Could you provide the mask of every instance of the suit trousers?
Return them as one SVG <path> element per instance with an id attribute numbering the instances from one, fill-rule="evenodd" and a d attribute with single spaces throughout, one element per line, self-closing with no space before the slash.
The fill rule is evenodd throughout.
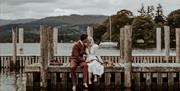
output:
<path id="1" fill-rule="evenodd" d="M 70 66 L 71 72 L 71 76 L 73 85 L 76 85 L 77 81 L 76 72 L 77 66 L 80 66 L 82 70 L 83 74 L 83 83 L 87 83 L 88 75 L 88 66 L 86 62 L 85 61 L 81 62 L 77 62 L 77 60 L 75 59 L 71 59 Z"/>

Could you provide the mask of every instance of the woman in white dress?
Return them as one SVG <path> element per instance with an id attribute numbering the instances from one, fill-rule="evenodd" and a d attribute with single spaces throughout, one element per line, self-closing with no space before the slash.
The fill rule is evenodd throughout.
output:
<path id="1" fill-rule="evenodd" d="M 87 44 L 87 50 L 86 48 L 87 58 L 88 67 L 89 77 L 89 82 L 88 80 L 89 84 L 92 84 L 91 79 L 93 73 L 94 77 L 94 82 L 97 82 L 97 76 L 101 77 L 101 76 L 104 72 L 104 68 L 103 64 L 102 66 L 103 62 L 100 56 L 98 56 L 96 52 L 94 51 L 98 49 L 98 45 L 94 44 L 93 38 L 92 37 L 88 37 L 89 41 Z"/>

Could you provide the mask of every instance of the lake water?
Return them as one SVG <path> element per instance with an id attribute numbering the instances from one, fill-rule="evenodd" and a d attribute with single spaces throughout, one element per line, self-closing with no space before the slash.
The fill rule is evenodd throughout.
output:
<path id="1" fill-rule="evenodd" d="M 20 54 L 20 46 L 21 45 L 17 44 L 17 55 L 30 55 L 28 56 L 40 55 L 40 44 L 38 43 L 25 43 L 22 45 L 24 52 L 23 54 Z M 73 43 L 58 43 L 57 48 L 57 54 L 55 55 L 68 56 L 72 53 L 71 52 L 72 49 Z M 137 49 L 132 51 L 132 55 L 136 56 L 137 55 L 143 55 L 141 56 L 146 55 L 144 56 L 149 55 L 161 56 L 165 55 L 164 50 L 163 50 L 160 52 L 156 51 L 155 48 L 153 49 L 147 49 L 145 50 L 141 49 Z M 100 48 L 96 50 L 96 52 L 98 55 L 107 56 L 118 56 L 120 55 L 120 51 L 118 49 L 114 48 Z M 0 43 L 0 54 L 1 56 L 6 55 L 4 56 L 10 55 L 8 56 L 12 55 L 13 51 L 13 48 L 12 43 Z M 170 55 L 174 55 L 176 54 L 175 51 L 171 50 L 170 53 Z"/>
<path id="2" fill-rule="evenodd" d="M 1 69 L 0 76 L 0 91 L 26 91 L 26 76 L 22 70 L 18 71 L 20 72 L 16 72 L 14 71 L 10 72 L 10 69 Z"/>

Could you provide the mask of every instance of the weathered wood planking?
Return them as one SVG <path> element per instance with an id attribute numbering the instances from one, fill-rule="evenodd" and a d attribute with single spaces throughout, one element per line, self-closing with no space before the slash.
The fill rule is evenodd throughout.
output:
<path id="1" fill-rule="evenodd" d="M 148 72 L 146 73 L 153 72 L 180 72 L 180 63 L 132 63 L 132 72 L 145 72 L 143 73 Z M 70 68 L 68 64 L 70 63 L 64 63 L 63 65 L 65 66 L 48 66 L 48 72 L 70 72 Z M 119 63 L 112 67 L 105 68 L 105 72 L 124 72 L 124 64 Z M 40 66 L 37 62 L 37 64 L 29 65 L 26 67 L 25 68 L 25 72 L 40 72 Z M 81 70 L 78 66 L 77 71 L 77 72 L 81 72 Z"/>
<path id="2" fill-rule="evenodd" d="M 136 86 L 140 86 L 141 82 L 140 78 L 141 79 L 142 78 L 141 74 L 145 74 L 144 75 L 143 77 L 147 80 L 145 81 L 148 88 L 149 87 L 150 87 L 152 83 L 152 78 L 157 78 L 157 81 L 156 81 L 159 86 L 161 86 L 163 82 L 163 77 L 168 77 L 168 86 L 172 86 L 174 83 L 174 77 L 177 77 L 174 74 L 178 73 L 179 75 L 180 69 L 180 63 L 132 63 L 132 80 L 136 80 L 135 81 Z M 48 67 L 48 75 L 49 75 L 48 79 L 51 79 L 51 83 L 50 84 L 54 86 L 55 85 L 57 84 L 57 73 L 59 73 L 63 76 L 59 77 L 63 80 L 61 80 L 62 85 L 67 86 L 67 81 L 70 71 L 69 63 L 62 63 L 64 64 L 60 66 L 50 65 Z M 107 87 L 110 86 L 111 82 L 111 76 L 114 72 L 115 74 L 115 85 L 117 86 L 121 86 L 122 82 L 123 82 L 121 76 L 123 76 L 125 70 L 124 65 L 125 64 L 117 63 L 113 65 L 115 66 L 109 67 L 105 67 L 105 74 L 104 72 L 105 77 L 104 78 L 105 82 L 104 82 Z M 40 64 L 38 63 L 30 65 L 29 64 L 26 68 L 25 66 L 25 71 L 27 74 L 27 81 L 31 82 L 26 84 L 28 85 L 26 86 L 32 86 L 32 80 L 35 78 L 31 77 L 34 75 L 32 74 L 40 73 Z M 78 67 L 76 71 L 77 71 L 77 75 L 82 72 L 80 67 Z M 164 76 L 163 75 L 163 74 L 167 74 Z"/>
<path id="3" fill-rule="evenodd" d="M 125 38 L 124 43 L 124 55 L 125 69 L 125 74 L 124 72 L 125 79 L 124 77 L 125 82 L 125 86 L 126 88 L 130 88 L 132 84 L 131 82 L 132 78 L 132 26 L 128 25 L 124 27 L 124 33 L 125 37 L 123 38 Z"/>

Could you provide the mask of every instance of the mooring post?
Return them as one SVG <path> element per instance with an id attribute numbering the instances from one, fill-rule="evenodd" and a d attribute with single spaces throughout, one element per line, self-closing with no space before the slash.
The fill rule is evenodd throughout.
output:
<path id="1" fill-rule="evenodd" d="M 40 79 L 40 85 L 42 88 L 46 88 L 48 83 L 47 82 L 47 77 L 48 71 L 47 73 L 48 65 L 48 41 L 47 43 L 48 37 L 47 38 L 48 34 L 48 27 L 43 25 L 41 25 L 40 28 L 40 45 L 41 51 L 40 49 L 40 54 L 41 58 L 40 56 L 41 60 L 40 58 L 41 64 L 40 70 L 41 68 L 40 73 L 40 77 L 41 81 Z"/>
<path id="2" fill-rule="evenodd" d="M 162 72 L 158 72 L 157 75 L 157 85 L 159 90 L 163 89 L 162 88 L 162 85 L 163 81 Z"/>
<path id="3" fill-rule="evenodd" d="M 170 30 L 169 26 L 164 26 L 164 30 L 165 36 L 164 40 L 165 44 L 165 60 L 167 64 L 169 60 L 169 56 L 170 46 Z"/>
<path id="4" fill-rule="evenodd" d="M 87 35 L 92 37 L 93 39 L 93 28 L 89 26 L 87 28 Z"/>
<path id="5" fill-rule="evenodd" d="M 61 82 L 62 86 L 66 88 L 67 87 L 68 79 L 68 73 L 64 71 L 63 73 L 62 71 L 62 78 Z"/>
<path id="6" fill-rule="evenodd" d="M 168 87 L 171 89 L 173 89 L 174 83 L 174 79 L 173 74 L 174 76 L 173 72 L 168 72 Z M 168 90 L 171 91 L 173 90 Z"/>
<path id="7" fill-rule="evenodd" d="M 105 74 L 104 79 L 105 77 L 105 86 L 106 88 L 110 87 L 111 79 L 111 74 L 112 73 L 108 72 L 103 73 Z"/>
<path id="8" fill-rule="evenodd" d="M 48 33 L 48 59 L 51 60 L 53 59 L 54 55 L 54 51 L 53 38 L 53 28 L 50 27 L 49 26 L 47 31 Z"/>
<path id="9" fill-rule="evenodd" d="M 158 52 L 161 52 L 161 28 L 156 28 L 156 48 Z"/>
<path id="10" fill-rule="evenodd" d="M 23 48 L 24 36 L 24 28 L 19 28 L 19 47 L 20 45 L 19 52 L 21 54 L 23 54 Z"/>
<path id="11" fill-rule="evenodd" d="M 54 59 L 54 40 L 53 42 L 54 38 L 53 36 L 54 32 L 53 33 L 54 29 L 50 27 L 48 27 L 48 61 L 49 59 L 48 63 L 49 61 L 48 65 L 52 59 L 53 61 Z M 53 87 L 56 87 L 57 82 L 55 81 L 57 81 L 56 77 L 57 79 L 56 75 L 57 77 L 56 72 L 54 72 L 50 74 L 51 84 Z"/>
<path id="12" fill-rule="evenodd" d="M 151 90 L 151 85 L 152 87 L 151 83 L 152 85 L 152 73 L 148 72 L 147 74 L 146 72 L 146 85 L 147 89 Z"/>
<path id="13" fill-rule="evenodd" d="M 138 89 L 140 89 L 141 83 L 140 84 L 141 80 L 141 76 L 140 72 L 137 72 L 132 75 L 134 75 L 135 87 Z"/>
<path id="14" fill-rule="evenodd" d="M 58 28 L 54 27 L 53 30 L 53 39 L 54 51 L 54 55 L 57 55 L 57 51 L 58 41 Z"/>
<path id="15" fill-rule="evenodd" d="M 33 72 L 29 73 L 26 73 L 26 78 L 27 76 L 26 82 L 26 86 L 29 87 L 33 87 L 34 83 L 33 84 L 34 79 L 33 78 Z"/>
<path id="16" fill-rule="evenodd" d="M 120 63 L 124 63 L 124 28 L 120 28 Z"/>
<path id="17" fill-rule="evenodd" d="M 115 85 L 118 89 L 119 87 L 120 89 L 121 83 L 122 79 L 121 81 L 122 76 L 121 78 L 121 72 L 115 72 Z"/>
<path id="18" fill-rule="evenodd" d="M 13 68 L 15 68 L 16 64 L 16 60 L 17 52 L 17 28 L 18 27 L 14 26 L 12 28 L 12 35 L 13 49 L 13 64 L 10 66 Z"/>
<path id="19" fill-rule="evenodd" d="M 124 53 L 125 67 L 125 78 L 124 76 L 125 80 L 125 87 L 127 88 L 131 88 L 132 83 L 131 85 L 132 74 L 131 70 L 132 66 L 132 27 L 130 25 L 126 25 L 124 28 L 125 37 L 124 46 L 125 44 L 124 49 L 125 49 Z"/>
<path id="20" fill-rule="evenodd" d="M 180 63 L 180 28 L 176 28 L 176 63 Z"/>

